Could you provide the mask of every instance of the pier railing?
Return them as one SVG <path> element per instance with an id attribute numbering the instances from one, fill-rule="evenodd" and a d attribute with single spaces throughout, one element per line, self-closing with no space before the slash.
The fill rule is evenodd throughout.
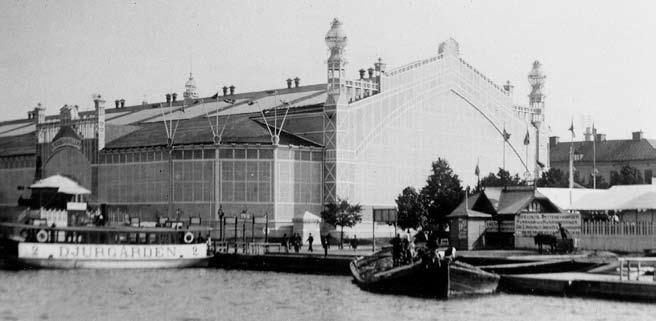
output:
<path id="1" fill-rule="evenodd" d="M 656 249 L 656 224 L 649 222 L 612 222 L 602 221 L 600 222 L 584 222 L 581 227 L 581 233 L 575 237 L 579 239 L 578 248 L 582 249 L 615 251 L 630 252 L 641 252 Z"/>
<path id="2" fill-rule="evenodd" d="M 619 267 L 619 280 L 622 281 L 624 276 L 624 269 L 626 266 L 626 280 L 631 280 L 631 263 L 635 263 L 636 269 L 635 280 L 639 280 L 641 272 L 641 267 L 643 263 L 650 265 L 656 269 L 656 257 L 618 257 Z M 653 280 L 656 281 L 656 272 L 653 275 Z"/>
<path id="3" fill-rule="evenodd" d="M 582 225 L 582 234 L 613 235 L 656 235 L 656 224 L 649 222 L 619 222 L 599 221 L 597 222 L 593 221 L 591 222 L 584 222 Z"/>
<path id="4" fill-rule="evenodd" d="M 284 249 L 279 243 L 253 242 L 240 242 L 218 241 L 213 242 L 214 253 L 231 254 L 263 255 L 271 253 L 283 253 Z"/>

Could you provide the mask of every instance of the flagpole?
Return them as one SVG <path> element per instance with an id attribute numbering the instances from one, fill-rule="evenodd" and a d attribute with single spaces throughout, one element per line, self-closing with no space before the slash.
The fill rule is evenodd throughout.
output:
<path id="1" fill-rule="evenodd" d="M 572 122 L 570 129 L 571 133 L 571 138 L 569 154 L 569 189 L 570 207 L 572 204 L 572 190 L 574 186 L 573 173 L 573 150 L 574 134 L 573 119 Z"/>
<path id="2" fill-rule="evenodd" d="M 593 123 L 593 169 L 593 189 L 596 189 L 596 177 L 597 173 L 596 166 L 596 129 L 594 123 L 593 121 Z"/>

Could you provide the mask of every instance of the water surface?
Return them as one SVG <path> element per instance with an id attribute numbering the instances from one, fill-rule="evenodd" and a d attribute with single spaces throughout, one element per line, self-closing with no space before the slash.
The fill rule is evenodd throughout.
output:
<path id="1" fill-rule="evenodd" d="M 183 270 L 72 270 L 0 271 L 0 320 L 377 320 L 484 320 L 488 321 L 531 320 L 559 321 L 572 320 L 656 320 L 656 306 L 648 304 L 574 298 L 499 294 L 472 298 L 444 301 L 367 293 L 355 286 L 348 277 L 243 271 L 229 271 L 217 269 L 187 269 Z"/>

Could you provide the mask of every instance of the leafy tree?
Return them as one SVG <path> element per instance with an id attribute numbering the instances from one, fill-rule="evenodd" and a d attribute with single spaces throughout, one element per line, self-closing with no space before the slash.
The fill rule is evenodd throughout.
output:
<path id="1" fill-rule="evenodd" d="M 547 171 L 542 173 L 541 177 L 538 179 L 537 184 L 538 187 L 568 187 L 569 183 L 568 180 L 568 176 L 559 169 L 552 167 Z"/>
<path id="2" fill-rule="evenodd" d="M 600 175 L 597 175 L 596 178 L 596 188 L 602 189 L 606 189 L 610 187 L 609 183 L 605 181 L 604 177 Z M 591 177 L 588 183 L 589 184 L 584 185 L 588 188 L 593 188 L 593 185 L 592 174 Z"/>
<path id="3" fill-rule="evenodd" d="M 626 163 L 621 169 L 619 173 L 612 172 L 611 177 L 611 185 L 624 185 L 643 184 L 644 181 L 640 172 L 637 168 L 633 167 Z"/>
<path id="4" fill-rule="evenodd" d="M 493 173 L 491 173 L 487 176 L 481 179 L 480 185 L 487 187 L 494 187 L 515 186 L 524 185 L 525 181 L 520 178 L 518 174 L 511 176 L 510 173 L 502 168 L 500 168 L 496 175 Z"/>
<path id="5" fill-rule="evenodd" d="M 359 204 L 351 204 L 346 200 L 338 198 L 337 203 L 332 202 L 325 205 L 325 209 L 320 213 L 323 220 L 325 222 L 332 225 L 341 227 L 340 240 L 339 248 L 343 248 L 343 233 L 344 227 L 352 227 L 361 222 L 362 220 L 362 206 Z"/>
<path id="6" fill-rule="evenodd" d="M 396 202 L 398 210 L 397 224 L 402 229 L 415 229 L 419 227 L 424 227 L 427 221 L 428 212 L 425 198 L 413 187 L 406 187 L 398 197 L 397 196 Z"/>
<path id="7" fill-rule="evenodd" d="M 464 197 L 464 193 L 458 177 L 454 172 L 446 160 L 438 157 L 438 160 L 432 163 L 432 174 L 428 177 L 426 186 L 421 191 L 421 195 L 425 198 L 428 212 L 428 224 L 436 224 L 441 227 L 446 221 L 446 215 L 450 214 L 459 204 Z"/>

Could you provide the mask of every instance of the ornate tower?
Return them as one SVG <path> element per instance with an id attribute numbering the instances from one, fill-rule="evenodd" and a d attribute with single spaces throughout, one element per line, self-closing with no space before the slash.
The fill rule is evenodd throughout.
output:
<path id="1" fill-rule="evenodd" d="M 183 97 L 188 106 L 193 100 L 198 99 L 199 96 L 195 82 L 191 72 L 189 78 L 185 84 L 185 90 L 183 94 Z"/>
<path id="2" fill-rule="evenodd" d="M 529 108 L 533 118 L 531 120 L 533 125 L 536 129 L 535 142 L 536 140 L 536 153 L 535 157 L 536 161 L 534 175 L 535 181 L 539 177 L 540 167 L 538 164 L 540 157 L 541 145 L 545 147 L 540 140 L 540 132 L 543 131 L 544 113 L 544 104 L 545 96 L 542 90 L 543 88 L 546 76 L 543 73 L 541 68 L 542 66 L 538 60 L 534 61 L 532 70 L 528 73 L 528 81 L 532 88 L 531 92 L 529 95 Z M 546 154 L 549 148 L 545 148 L 545 159 L 542 163 L 548 165 L 548 158 Z"/>
<path id="3" fill-rule="evenodd" d="M 353 150 L 349 130 L 348 104 L 345 83 L 345 69 L 346 61 L 344 57 L 344 49 L 347 44 L 347 38 L 342 28 L 342 24 L 338 19 L 334 19 L 325 37 L 325 41 L 330 51 L 330 55 L 327 61 L 327 99 L 324 105 L 323 126 L 324 156 L 324 203 L 335 202 L 338 197 L 347 198 L 351 195 L 353 187 Z"/>

